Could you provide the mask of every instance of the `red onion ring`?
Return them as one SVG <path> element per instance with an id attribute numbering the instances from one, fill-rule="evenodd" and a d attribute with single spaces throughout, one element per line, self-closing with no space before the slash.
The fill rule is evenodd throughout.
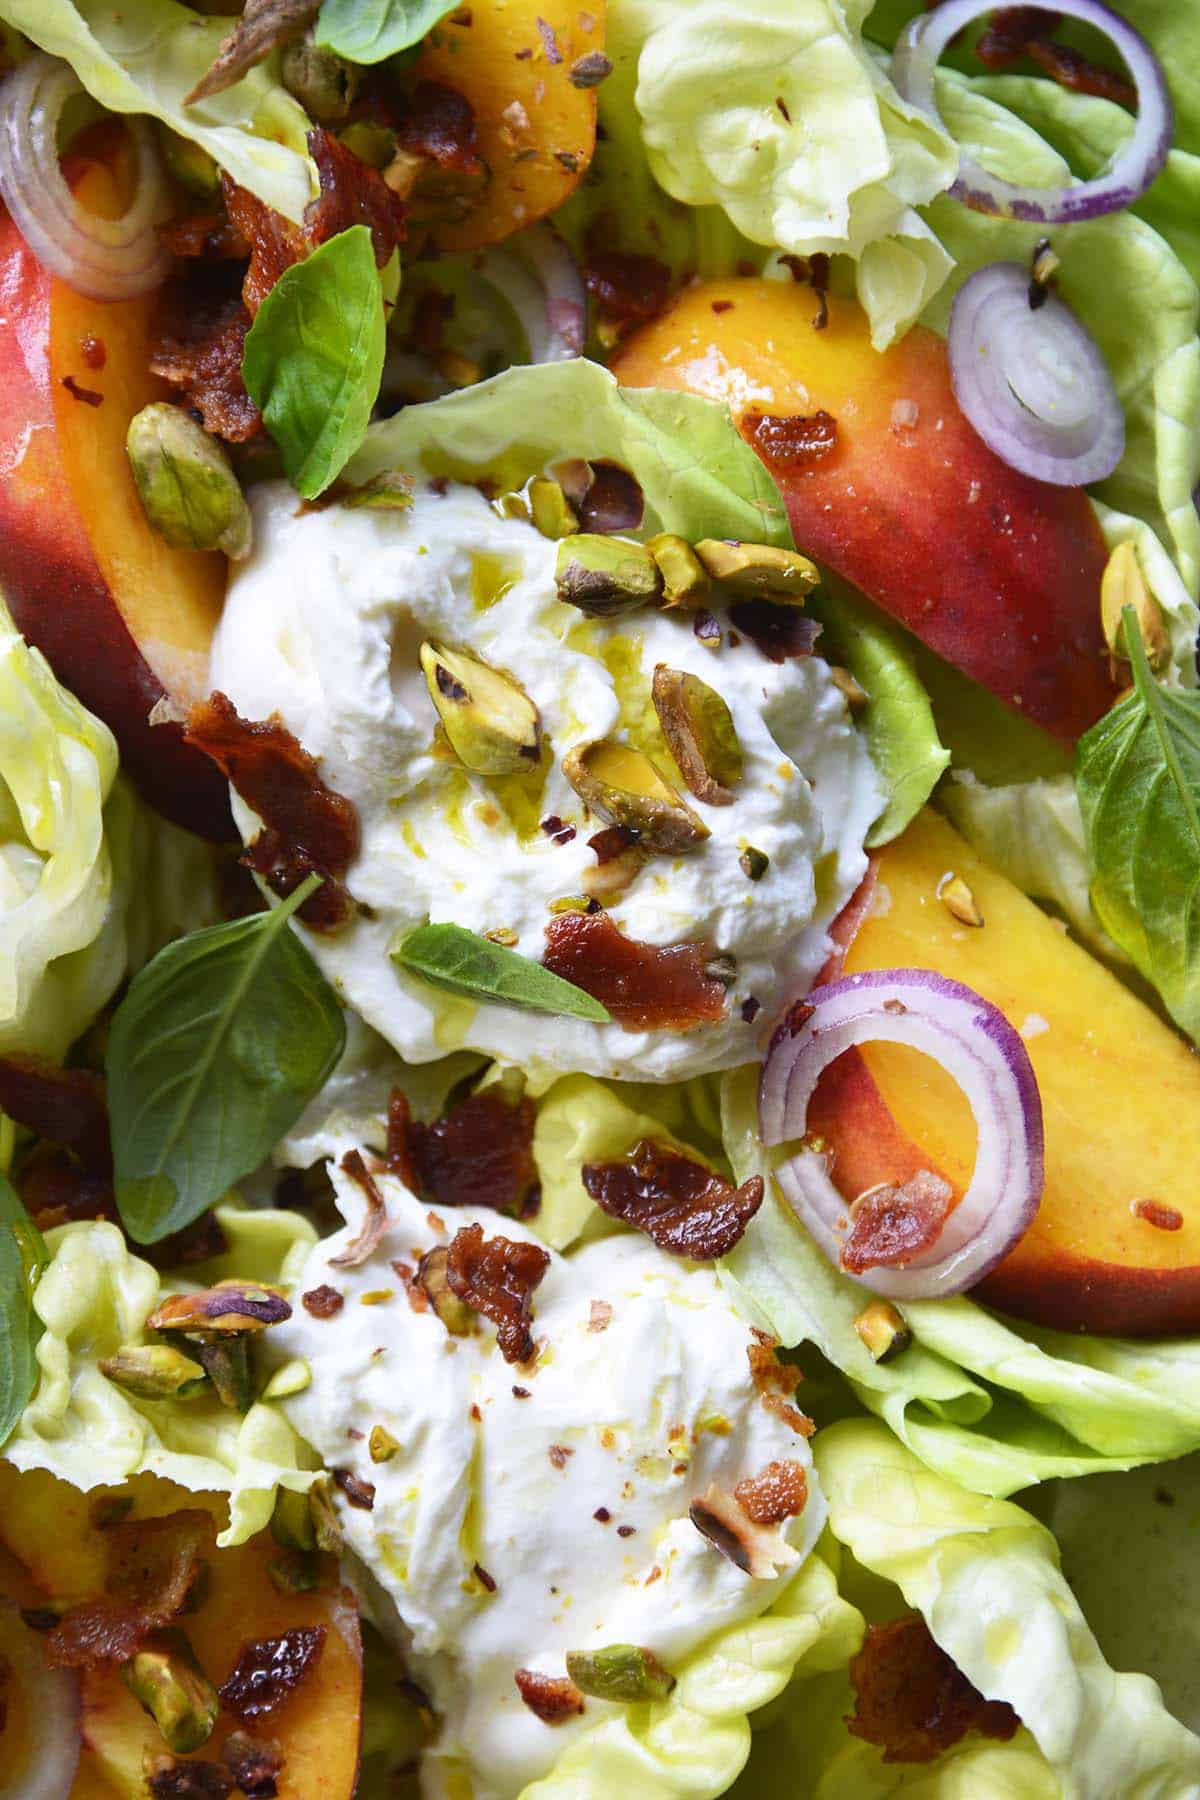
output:
<path id="1" fill-rule="evenodd" d="M 570 359 L 582 355 L 586 336 L 586 292 L 583 277 L 568 247 L 553 229 L 543 223 L 524 233 L 507 248 L 487 250 L 478 266 L 481 276 L 504 297 L 515 312 L 527 338 L 533 364 Z"/>
<path id="2" fill-rule="evenodd" d="M 1035 311 L 1029 304 L 1029 271 L 1016 263 L 996 263 L 977 271 L 959 290 L 952 311 L 947 340 L 956 400 L 978 434 L 1007 464 L 1039 480 L 1063 486 L 1082 486 L 1107 478 L 1119 464 L 1125 448 L 1125 418 L 1120 399 L 1099 346 L 1062 300 L 1050 293 Z"/>
<path id="3" fill-rule="evenodd" d="M 1137 89 L 1139 108 L 1134 133 L 1106 174 L 1061 188 L 1039 189 L 1004 181 L 963 152 L 957 178 L 949 192 L 976 211 L 1044 224 L 1063 223 L 1091 218 L 1129 206 L 1146 190 L 1166 162 L 1174 131 L 1173 110 L 1163 68 L 1144 38 L 1102 0 L 1054 0 L 1053 12 L 1085 22 L 1103 32 L 1121 56 Z M 892 58 L 892 80 L 902 96 L 944 128 L 935 95 L 934 72 L 943 50 L 965 26 L 997 10 L 994 0 L 946 0 L 934 10 L 912 19 L 900 35 Z"/>
<path id="4" fill-rule="evenodd" d="M 804 1137 L 809 1105 L 821 1074 L 842 1052 L 864 1043 L 889 1040 L 928 1054 L 955 1080 L 970 1102 L 978 1133 L 975 1167 L 969 1185 L 933 1245 L 902 1265 L 875 1268 L 854 1279 L 878 1294 L 899 1300 L 949 1296 L 977 1284 L 1011 1249 L 1036 1216 L 1044 1182 L 1043 1114 L 1037 1084 L 1023 1040 L 995 1006 L 961 983 L 920 969 L 895 969 L 854 974 L 810 993 L 804 1018 L 795 1028 L 787 1021 L 775 1034 L 763 1065 L 758 1099 L 762 1143 L 773 1146 Z M 848 1226 L 848 1203 L 833 1185 L 824 1153 L 802 1148 L 775 1172 L 780 1189 L 833 1265 L 838 1266 Z"/>
<path id="5" fill-rule="evenodd" d="M 0 1601 L 0 1651 L 11 1669 L 10 1679 L 20 1693 L 21 1715 L 30 1727 L 24 1763 L 5 1788 L 6 1800 L 65 1800 L 72 1788 L 82 1747 L 78 1677 L 71 1671 L 48 1667 L 34 1633 L 24 1624 L 17 1609 L 8 1601 Z"/>
<path id="6" fill-rule="evenodd" d="M 87 210 L 74 197 L 59 167 L 57 129 L 65 103 L 84 89 L 69 65 L 39 52 L 17 66 L 0 85 L 0 193 L 27 244 L 40 262 L 73 289 L 95 300 L 111 301 L 141 296 L 161 284 L 171 264 L 155 228 L 168 212 L 167 187 L 153 137 L 145 120 L 127 119 L 138 160 L 136 194 L 131 206 L 120 218 L 109 220 Z"/>

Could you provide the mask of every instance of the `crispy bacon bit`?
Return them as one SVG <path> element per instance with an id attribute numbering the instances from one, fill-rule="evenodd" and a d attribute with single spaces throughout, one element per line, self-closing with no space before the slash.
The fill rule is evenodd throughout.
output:
<path id="1" fill-rule="evenodd" d="M 107 1662 L 126 1662 L 152 1632 L 170 1624 L 184 1608 L 204 1567 L 203 1552 L 212 1546 L 213 1526 L 209 1514 L 191 1509 L 151 1520 L 132 1520 L 112 1526 L 105 1536 L 108 1557 L 105 1593 L 67 1609 L 45 1639 L 45 1654 L 52 1666 L 90 1669 Z"/>
<path id="2" fill-rule="evenodd" d="M 366 1261 L 378 1245 L 389 1223 L 385 1202 L 373 1177 L 367 1168 L 360 1151 L 351 1148 L 342 1158 L 341 1167 L 363 1190 L 367 1203 L 367 1211 L 361 1231 L 338 1256 L 328 1259 L 331 1267 L 356 1267 Z"/>
<path id="3" fill-rule="evenodd" d="M 821 633 L 821 625 L 798 607 L 755 598 L 736 602 L 730 609 L 730 619 L 733 625 L 752 642 L 766 659 L 777 665 L 810 655 Z"/>
<path id="4" fill-rule="evenodd" d="M 793 415 L 750 414 L 742 418 L 740 427 L 742 434 L 767 464 L 776 472 L 794 472 L 830 454 L 838 443 L 838 428 L 836 419 L 823 409 L 809 416 Z"/>
<path id="5" fill-rule="evenodd" d="M 737 1484 L 734 1490 L 734 1498 L 753 1523 L 765 1526 L 782 1524 L 788 1518 L 798 1516 L 803 1512 L 807 1499 L 807 1476 L 803 1465 L 795 1461 L 772 1461 L 756 1476 L 747 1478 Z"/>
<path id="6" fill-rule="evenodd" d="M 608 318 L 624 322 L 647 320 L 656 316 L 665 309 L 670 295 L 671 271 L 664 263 L 649 255 L 589 248 L 583 271 L 588 291 L 596 301 L 600 312 Z"/>
<path id="7" fill-rule="evenodd" d="M 332 1317 L 341 1311 L 345 1303 L 344 1297 L 336 1288 L 323 1284 L 301 1295 L 301 1302 L 307 1312 L 315 1318 L 324 1320 Z"/>
<path id="8" fill-rule="evenodd" d="M 863 1647 L 850 1662 L 849 1671 L 855 1694 L 855 1712 L 844 1721 L 852 1734 L 883 1749 L 883 1762 L 927 1763 L 956 1744 L 971 1730 L 1006 1742 L 1018 1731 L 1019 1719 L 1008 1703 L 986 1700 L 933 1639 L 921 1615 L 915 1614 L 868 1628 Z"/>
<path id="9" fill-rule="evenodd" d="M 526 1706 L 547 1726 L 557 1726 L 584 1712 L 585 1706 L 583 1694 L 568 1677 L 553 1677 L 528 1669 L 517 1669 L 514 1677 L 517 1688 Z"/>
<path id="10" fill-rule="evenodd" d="M 712 1485 L 704 1497 L 693 1500 L 688 1515 L 698 1531 L 735 1566 L 754 1579 L 770 1579 L 782 1569 L 798 1561 L 798 1554 L 788 1542 L 777 1524 L 768 1526 L 754 1522 L 735 1497 Z"/>
<path id="11" fill-rule="evenodd" d="M 276 1638 L 253 1640 L 243 1643 L 234 1667 L 218 1691 L 226 1709 L 245 1722 L 266 1716 L 275 1711 L 313 1673 L 323 1649 L 326 1633 L 324 1626 L 294 1627 Z"/>
<path id="12" fill-rule="evenodd" d="M 314 929 L 330 931 L 347 922 L 354 904 L 342 880 L 361 843 L 357 809 L 321 779 L 318 764 L 276 716 L 259 723 L 242 718 L 226 695 L 218 691 L 192 710 L 185 732 L 186 741 L 209 754 L 240 795 L 264 820 L 264 828 L 243 858 L 283 898 L 313 872 L 321 874 L 324 884 L 301 906 L 300 917 Z"/>
<path id="13" fill-rule="evenodd" d="M 1089 96 L 1104 98 L 1133 111 L 1137 104 L 1137 90 L 1135 85 L 1118 73 L 1093 62 L 1075 48 L 1043 39 L 1036 39 L 1028 45 L 1028 55 L 1047 74 L 1063 88 Z"/>
<path id="14" fill-rule="evenodd" d="M 397 126 L 397 142 L 404 151 L 435 163 L 439 168 L 465 174 L 482 173 L 483 165 L 478 153 L 476 124 L 472 105 L 461 92 L 441 84 L 421 80 L 408 97 L 404 113 Z"/>
<path id="15" fill-rule="evenodd" d="M 485 1239 L 481 1225 L 473 1224 L 459 1230 L 449 1245 L 446 1272 L 449 1289 L 461 1300 L 490 1320 L 497 1327 L 497 1341 L 503 1358 L 512 1365 L 530 1360 L 534 1349 L 531 1329 L 532 1295 L 549 1266 L 550 1256 L 540 1246 L 499 1236 Z"/>
<path id="16" fill-rule="evenodd" d="M 95 408 L 103 404 L 104 396 L 99 392 L 80 385 L 71 374 L 61 377 L 61 385 L 71 394 L 72 398 Z"/>
<path id="17" fill-rule="evenodd" d="M 417 1180 L 410 1149 L 411 1109 L 403 1089 L 396 1087 L 390 1092 L 387 1108 L 385 1163 L 388 1172 L 398 1177 L 409 1190 L 416 1192 Z"/>
<path id="18" fill-rule="evenodd" d="M 730 1253 L 763 1201 L 763 1178 L 754 1176 L 738 1189 L 712 1169 L 661 1142 L 644 1138 L 628 1158 L 609 1163 L 584 1165 L 580 1173 L 586 1190 L 603 1212 L 643 1231 L 661 1250 L 695 1261 L 710 1261 Z"/>
<path id="19" fill-rule="evenodd" d="M 629 1030 L 657 1029 L 686 1030 L 724 1017 L 727 991 L 723 982 L 707 973 L 710 953 L 705 945 L 691 941 L 665 946 L 652 945 L 624 936 L 606 913 L 565 913 L 556 915 L 546 927 L 547 950 L 543 959 L 545 966 L 601 1001 L 620 1025 Z"/>
<path id="20" fill-rule="evenodd" d="M 335 1482 L 344 1495 L 349 1505 L 360 1510 L 373 1511 L 376 1490 L 374 1485 L 357 1477 L 350 1470 L 338 1469 L 333 1472 Z"/>
<path id="21" fill-rule="evenodd" d="M 164 290 L 149 361 L 151 370 L 179 390 L 182 400 L 199 411 L 206 430 L 230 443 L 247 443 L 263 431 L 261 414 L 247 393 L 242 376 L 245 337 L 251 323 L 238 286 L 221 266 L 201 261 L 188 268 Z"/>
<path id="22" fill-rule="evenodd" d="M 1135 1200 L 1131 1205 L 1131 1210 L 1134 1216 L 1157 1229 L 1168 1231 L 1177 1231 L 1182 1228 L 1184 1222 L 1183 1215 L 1175 1208 L 1148 1198 Z"/>
<path id="23" fill-rule="evenodd" d="M 69 1153 L 46 1144 L 35 1147 L 22 1163 L 16 1184 L 22 1203 L 33 1221 L 43 1233 L 68 1222 L 104 1219 L 114 1222 L 118 1220 L 112 1183 L 109 1177 L 89 1174 Z"/>
<path id="24" fill-rule="evenodd" d="M 411 1122 L 408 1133 L 408 1147 L 415 1179 L 411 1185 L 422 1197 L 450 1208 L 468 1204 L 485 1205 L 514 1218 L 527 1216 L 536 1197 L 538 1173 L 531 1149 L 537 1108 L 526 1095 L 514 1105 L 500 1087 L 492 1087 L 462 1098 L 430 1126 Z"/>
<path id="25" fill-rule="evenodd" d="M 640 528 L 644 514 L 644 496 L 641 486 L 631 473 L 619 465 L 599 460 L 591 465 L 592 479 L 578 506 L 580 523 L 583 532 L 606 534 L 635 531 Z"/>
<path id="26" fill-rule="evenodd" d="M 106 1175 L 112 1172 L 112 1159 L 104 1082 L 101 1076 L 85 1069 L 66 1069 L 34 1057 L 16 1056 L 0 1058 L 0 1111 L 41 1138 L 71 1151 L 91 1174 Z"/>
<path id="27" fill-rule="evenodd" d="M 209 262 L 226 260 L 240 262 L 249 259 L 250 246 L 225 212 L 209 211 L 185 216 L 161 228 L 160 238 L 172 255 L 186 259 L 202 259 Z"/>
<path id="28" fill-rule="evenodd" d="M 1049 36 L 1062 22 L 1062 14 L 1034 6 L 1017 6 L 997 10 L 978 41 L 975 54 L 989 69 L 1001 69 L 1019 60 L 1024 54 L 1028 43 L 1040 36 Z"/>
<path id="29" fill-rule="evenodd" d="M 1137 105 L 1137 89 L 1123 75 L 1094 63 L 1074 48 L 1056 43 L 1052 36 L 1062 22 L 1062 14 L 1046 9 L 1024 6 L 999 10 L 976 44 L 976 55 L 988 69 L 1005 69 L 1027 56 L 1062 86 L 1076 92 L 1106 98 L 1132 110 Z"/>
<path id="30" fill-rule="evenodd" d="M 147 1788 L 154 1800 L 227 1800 L 236 1785 L 232 1772 L 222 1764 L 196 1759 L 162 1759 L 146 1775 Z"/>
<path id="31" fill-rule="evenodd" d="M 383 268 L 405 235 L 405 208 L 401 199 L 389 188 L 380 173 L 356 155 L 333 134 L 319 127 L 309 133 L 308 148 L 318 170 L 320 193 L 306 210 L 304 225 L 307 249 L 314 248 L 359 223 L 369 228 L 378 267 Z"/>
<path id="32" fill-rule="evenodd" d="M 278 1792 L 278 1778 L 284 1766 L 283 1759 L 275 1749 L 254 1739 L 244 1732 L 236 1731 L 226 1740 L 221 1752 L 222 1759 L 228 1769 L 236 1787 L 250 1800 L 273 1800 Z"/>
<path id="33" fill-rule="evenodd" d="M 858 1275 L 872 1268 L 884 1266 L 905 1266 L 912 1258 L 934 1245 L 940 1235 L 954 1197 L 952 1187 L 941 1177 L 921 1169 L 899 1187 L 886 1183 L 859 1196 L 851 1208 L 851 1228 L 841 1248 L 840 1261 L 848 1272 Z"/>
<path id="34" fill-rule="evenodd" d="M 778 1340 L 756 1329 L 747 1350 L 751 1379 L 765 1408 L 790 1426 L 799 1436 L 810 1437 L 815 1428 L 813 1423 L 793 1402 L 800 1375 L 797 1368 L 781 1363 L 777 1354 Z"/>

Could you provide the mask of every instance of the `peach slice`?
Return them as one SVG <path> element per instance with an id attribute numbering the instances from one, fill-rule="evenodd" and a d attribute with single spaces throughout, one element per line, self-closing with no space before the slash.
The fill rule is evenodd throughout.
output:
<path id="1" fill-rule="evenodd" d="M 978 1297 L 1010 1313 L 1063 1329 L 1123 1334 L 1192 1331 L 1200 1327 L 1200 1212 L 1194 1175 L 1200 1156 L 1200 1060 L 1154 1012 L 976 853 L 938 816 L 927 811 L 879 855 L 874 902 L 846 951 L 845 972 L 892 967 L 928 968 L 969 985 L 1001 1009 L 1025 1040 L 1039 1085 L 1045 1122 L 1046 1180 L 1039 1216 L 1013 1251 L 975 1292 Z M 933 1061 L 897 1046 L 872 1045 L 835 1062 L 820 1085 L 808 1125 L 836 1145 L 835 1182 L 848 1199 L 880 1181 L 902 1180 L 921 1166 L 942 1173 L 960 1193 L 970 1177 L 975 1151 L 974 1125 L 961 1093 Z M 985 921 L 981 928 L 961 924 L 939 897 L 939 886 L 951 872 L 966 882 Z"/>
<path id="2" fill-rule="evenodd" d="M 113 728 L 130 771 L 153 804 L 186 826 L 218 838 L 232 835 L 226 787 L 212 763 L 184 743 L 177 724 L 149 725 L 147 715 L 164 694 L 185 705 L 206 694 L 208 650 L 225 591 L 224 557 L 173 550 L 146 523 L 128 467 L 124 444 L 128 421 L 145 403 L 170 396 L 147 369 L 154 297 L 104 304 L 86 299 L 49 274 L 28 249 L 11 219 L 0 209 L 0 566 L 0 585 L 19 630 L 45 653 L 60 679 Z M 108 164 L 90 161 L 76 171 L 76 192 L 97 213 L 114 209 L 116 180 Z"/>
<path id="3" fill-rule="evenodd" d="M 669 310 L 630 338 L 614 359 L 613 370 L 625 385 L 681 387 L 728 403 L 749 437 L 748 415 L 830 415 L 836 423 L 836 442 L 786 462 L 763 455 L 782 488 L 797 544 L 863 591 L 941 656 L 1059 739 L 1073 741 L 1112 704 L 1099 617 L 1099 590 L 1107 552 L 1084 491 L 1051 487 L 1010 469 L 983 443 L 957 407 L 944 342 L 920 326 L 882 355 L 871 347 L 867 319 L 855 302 L 829 295 L 825 328 L 813 328 L 817 299 L 810 287 L 746 278 L 688 288 Z"/>

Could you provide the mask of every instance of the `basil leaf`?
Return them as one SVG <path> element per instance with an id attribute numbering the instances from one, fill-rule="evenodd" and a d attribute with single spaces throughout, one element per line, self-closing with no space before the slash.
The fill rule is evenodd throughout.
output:
<path id="1" fill-rule="evenodd" d="M 0 1446 L 9 1439 L 36 1387 L 39 1373 L 34 1350 L 42 1327 L 32 1304 L 35 1287 L 50 1258 L 43 1240 L 9 1181 L 0 1175 Z"/>
<path id="2" fill-rule="evenodd" d="M 368 227 L 359 224 L 328 240 L 304 260 L 286 270 L 262 304 L 244 342 L 243 381 L 280 452 L 287 476 L 303 498 L 314 499 L 334 480 L 363 439 L 381 380 L 385 350 L 385 318 L 381 283 Z"/>
<path id="3" fill-rule="evenodd" d="M 396 963 L 429 983 L 472 998 L 598 1022 L 608 1022 L 612 1016 L 598 1000 L 535 961 L 452 923 L 428 924 L 409 933 L 391 956 Z"/>
<path id="4" fill-rule="evenodd" d="M 1135 691 L 1087 732 L 1077 747 L 1076 782 L 1093 873 L 1092 902 L 1102 924 L 1139 970 L 1156 987 L 1173 1018 L 1192 1039 L 1200 1042 L 1200 693 L 1161 687 L 1153 677 L 1131 608 L 1125 611 L 1125 633 Z"/>
<path id="5" fill-rule="evenodd" d="M 125 1227 L 138 1243 L 152 1243 L 188 1225 L 264 1159 L 329 1075 L 344 1048 L 345 1022 L 335 995 L 288 921 L 320 880 L 312 876 L 283 903 L 268 912 L 192 933 L 168 945 L 135 978 L 113 1018 L 107 1058 L 108 1094 L 114 1148 L 116 1199 Z"/>
<path id="6" fill-rule="evenodd" d="M 316 43 L 359 65 L 375 64 L 418 43 L 441 19 L 457 9 L 460 0 L 324 0 L 316 25 Z"/>

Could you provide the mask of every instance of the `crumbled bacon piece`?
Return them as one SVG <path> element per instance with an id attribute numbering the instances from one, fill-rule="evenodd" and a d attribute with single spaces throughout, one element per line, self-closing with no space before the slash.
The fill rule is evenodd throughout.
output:
<path id="1" fill-rule="evenodd" d="M 152 1632 L 171 1623 L 183 1609 L 204 1567 L 203 1552 L 212 1546 L 213 1528 L 209 1514 L 191 1509 L 151 1520 L 132 1520 L 113 1526 L 106 1535 L 108 1563 L 104 1594 L 68 1608 L 44 1640 L 46 1657 L 52 1666 L 88 1669 L 107 1662 L 126 1662 Z"/>
<path id="2" fill-rule="evenodd" d="M 477 134 L 473 109 L 463 93 L 441 84 L 421 80 L 406 98 L 405 110 L 396 125 L 398 145 L 410 154 L 429 160 L 442 169 L 465 175 L 484 171 L 477 147 Z"/>
<path id="3" fill-rule="evenodd" d="M 778 1341 L 768 1333 L 754 1329 L 747 1353 L 751 1378 L 764 1407 L 789 1425 L 801 1436 L 811 1436 L 815 1428 L 812 1421 L 794 1405 L 794 1396 L 801 1377 L 797 1368 L 782 1363 L 777 1356 Z"/>
<path id="4" fill-rule="evenodd" d="M 586 1190 L 602 1211 L 644 1232 L 661 1250 L 695 1261 L 712 1261 L 731 1252 L 762 1203 L 764 1188 L 762 1177 L 753 1177 L 737 1189 L 716 1171 L 661 1142 L 643 1138 L 629 1157 L 609 1163 L 584 1165 L 580 1173 Z"/>
<path id="5" fill-rule="evenodd" d="M 232 1771 L 222 1764 L 198 1759 L 162 1759 L 146 1775 L 147 1788 L 153 1800 L 228 1800 L 236 1785 Z"/>
<path id="6" fill-rule="evenodd" d="M 42 1233 L 69 1222 L 104 1219 L 118 1222 L 113 1186 L 109 1177 L 90 1174 L 67 1152 L 47 1144 L 35 1147 L 22 1163 L 16 1179 L 17 1190 L 27 1213 Z"/>
<path id="7" fill-rule="evenodd" d="M 615 251 L 589 249 L 584 266 L 585 282 L 603 315 L 621 321 L 648 320 L 665 310 L 669 297 L 672 277 L 670 269 L 658 259 L 648 255 Z"/>
<path id="8" fill-rule="evenodd" d="M 1005 68 L 1025 55 L 1026 45 L 1036 38 L 1050 35 L 1062 22 L 1062 14 L 1034 6 L 1016 6 L 997 10 L 978 40 L 975 53 L 981 62 L 990 69 Z"/>
<path id="9" fill-rule="evenodd" d="M 306 1311 L 315 1318 L 325 1320 L 334 1316 L 343 1309 L 345 1302 L 344 1297 L 338 1290 L 327 1284 L 322 1284 L 301 1295 L 301 1302 Z"/>
<path id="10" fill-rule="evenodd" d="M 323 1649 L 326 1633 L 324 1626 L 293 1627 L 276 1638 L 253 1640 L 243 1643 L 234 1667 L 218 1691 L 225 1708 L 244 1722 L 270 1715 L 313 1673 Z"/>
<path id="11" fill-rule="evenodd" d="M 776 665 L 810 655 L 821 633 L 822 625 L 798 607 L 759 598 L 737 601 L 731 606 L 729 616 L 732 624 L 753 643 L 762 655 Z"/>
<path id="12" fill-rule="evenodd" d="M 497 1342 L 504 1360 L 513 1364 L 528 1361 L 534 1350 L 531 1328 L 532 1295 L 549 1266 L 549 1254 L 538 1245 L 498 1236 L 486 1239 L 479 1223 L 459 1229 L 449 1246 L 445 1273 L 451 1291 L 462 1301 L 489 1319 L 497 1327 Z"/>
<path id="13" fill-rule="evenodd" d="M 754 1524 L 761 1525 L 776 1525 L 802 1513 L 807 1501 L 807 1476 L 803 1465 L 793 1460 L 771 1462 L 756 1476 L 747 1478 L 737 1484 L 734 1490 L 734 1498 Z"/>
<path id="14" fill-rule="evenodd" d="M 685 1030 L 723 1018 L 727 993 L 723 981 L 708 973 L 709 953 L 704 945 L 692 941 L 664 946 L 651 945 L 625 936 L 606 913 L 561 913 L 546 926 L 547 949 L 543 959 L 545 966 L 602 1002 L 619 1024 L 629 1030 L 658 1029 Z"/>
<path id="15" fill-rule="evenodd" d="M 361 843 L 357 809 L 321 779 L 317 762 L 275 715 L 265 722 L 242 719 L 227 696 L 218 691 L 193 708 L 184 734 L 186 742 L 208 753 L 240 795 L 264 820 L 264 827 L 243 858 L 284 898 L 312 872 L 321 873 L 324 883 L 300 908 L 300 917 L 314 929 L 330 931 L 347 922 L 354 904 L 342 880 Z"/>
<path id="16" fill-rule="evenodd" d="M 367 1167 L 360 1151 L 351 1148 L 342 1157 L 341 1168 L 361 1187 L 367 1202 L 367 1210 L 361 1230 L 346 1248 L 338 1255 L 329 1259 L 330 1267 L 355 1267 L 366 1261 L 378 1245 L 389 1223 L 386 1206 L 377 1184 Z"/>
<path id="17" fill-rule="evenodd" d="M 953 1189 L 942 1177 L 921 1169 L 901 1185 L 884 1184 L 861 1195 L 852 1205 L 849 1230 L 839 1255 L 844 1269 L 858 1275 L 872 1268 L 884 1266 L 905 1266 L 912 1258 L 931 1247 L 939 1238 L 953 1199 Z"/>
<path id="18" fill-rule="evenodd" d="M 1102 97 L 1132 109 L 1137 103 L 1137 89 L 1125 76 L 1091 61 L 1075 48 L 1055 42 L 1053 35 L 1063 21 L 1061 13 L 1037 7 L 1023 6 L 998 10 L 977 42 L 975 54 L 988 69 L 1005 69 L 1027 56 L 1063 87 L 1088 95 Z"/>
<path id="19" fill-rule="evenodd" d="M 855 1694 L 855 1712 L 844 1721 L 852 1734 L 883 1749 L 883 1762 L 921 1763 L 930 1761 L 959 1742 L 971 1729 L 1004 1742 L 1014 1737 L 1020 1723 L 1008 1703 L 986 1700 L 933 1639 L 921 1615 L 914 1614 L 869 1628 L 862 1648 L 850 1662 L 849 1671 Z"/>
<path id="20" fill-rule="evenodd" d="M 523 1096 L 514 1105 L 500 1088 L 492 1087 L 462 1098 L 432 1124 L 410 1123 L 407 1141 L 415 1180 L 412 1184 L 422 1197 L 444 1206 L 484 1205 L 512 1217 L 526 1217 L 536 1193 L 538 1173 L 531 1149 L 537 1108 L 529 1097 Z"/>
<path id="21" fill-rule="evenodd" d="M 209 211 L 189 215 L 168 224 L 160 230 L 161 240 L 172 255 L 185 259 L 246 261 L 250 254 L 250 246 L 226 212 Z"/>
<path id="22" fill-rule="evenodd" d="M 557 1726 L 585 1711 L 584 1695 L 568 1677 L 553 1677 L 528 1669 L 517 1669 L 514 1676 L 516 1686 L 526 1706 L 547 1726 Z"/>
<path id="23" fill-rule="evenodd" d="M 385 1162 L 387 1171 L 397 1177 L 411 1191 L 416 1191 L 417 1178 L 410 1147 L 411 1111 L 405 1092 L 398 1087 L 391 1091 L 387 1104 Z"/>
<path id="24" fill-rule="evenodd" d="M 1104 98 L 1132 110 L 1137 106 L 1137 90 L 1135 85 L 1116 72 L 1093 62 L 1073 47 L 1040 38 L 1028 44 L 1027 52 L 1031 59 L 1062 87 L 1088 96 Z"/>
<path id="25" fill-rule="evenodd" d="M 740 426 L 742 434 L 767 464 L 776 472 L 793 472 L 830 454 L 836 447 L 838 439 L 837 419 L 822 409 L 809 416 L 791 415 L 751 414 L 742 418 Z"/>
<path id="26" fill-rule="evenodd" d="M 275 1748 L 254 1739 L 244 1732 L 235 1730 L 222 1747 L 221 1756 L 236 1786 L 248 1800 L 273 1800 L 278 1792 L 278 1778 L 283 1768 L 283 1759 Z"/>
<path id="27" fill-rule="evenodd" d="M 242 376 L 245 337 L 251 322 L 237 284 L 223 266 L 201 261 L 188 267 L 164 289 L 149 360 L 151 371 L 177 388 L 183 401 L 199 410 L 205 429 L 230 443 L 247 443 L 263 431 L 261 414 L 246 390 Z"/>
<path id="28" fill-rule="evenodd" d="M 91 1174 L 105 1175 L 111 1172 L 112 1160 L 104 1079 L 86 1069 L 67 1069 L 28 1055 L 0 1058 L 0 1111 L 39 1137 L 71 1151 Z"/>

